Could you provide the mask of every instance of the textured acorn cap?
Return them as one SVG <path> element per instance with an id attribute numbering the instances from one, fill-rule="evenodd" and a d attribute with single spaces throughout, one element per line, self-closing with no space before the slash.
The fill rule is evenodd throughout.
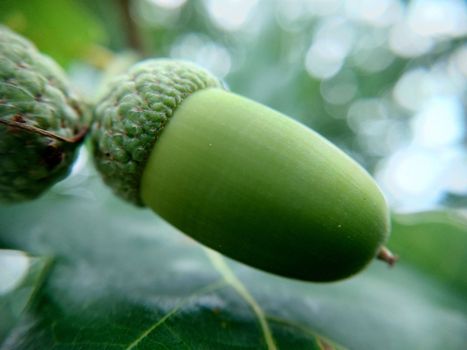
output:
<path id="1" fill-rule="evenodd" d="M 94 122 L 91 133 L 94 149 L 95 163 L 105 182 L 121 197 L 139 206 L 144 205 L 140 196 L 140 187 L 141 177 L 150 154 L 158 138 L 180 104 L 189 96 L 197 91 L 211 87 L 221 87 L 222 83 L 205 70 L 189 62 L 172 60 L 156 59 L 150 59 L 141 62 L 132 67 L 129 71 L 112 82 L 108 88 L 108 91 L 97 104 L 94 111 Z"/>
<path id="2" fill-rule="evenodd" d="M 35 198 L 56 182 L 66 176 L 73 162 L 78 144 L 85 129 L 86 121 L 83 114 L 83 107 L 70 89 L 69 84 L 61 68 L 50 58 L 40 53 L 32 43 L 3 26 L 0 26 L 0 201 L 13 202 Z M 67 143 L 66 139 L 73 141 Z"/>

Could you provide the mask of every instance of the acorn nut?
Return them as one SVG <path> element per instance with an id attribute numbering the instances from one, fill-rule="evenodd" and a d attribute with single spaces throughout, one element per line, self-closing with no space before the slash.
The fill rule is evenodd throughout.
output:
<path id="1" fill-rule="evenodd" d="M 104 179 L 118 195 L 137 205 L 150 207 L 165 220 L 196 240 L 234 259 L 260 269 L 287 277 L 311 281 L 333 281 L 348 277 L 363 269 L 376 255 L 388 261 L 380 255 L 390 230 L 388 208 L 382 193 L 370 175 L 354 161 L 325 139 L 305 126 L 263 105 L 224 90 L 220 81 L 201 68 L 187 62 L 151 59 L 137 64 L 113 83 L 96 107 L 92 136 L 96 164 Z"/>
<path id="2" fill-rule="evenodd" d="M 78 144 L 83 139 L 87 128 L 82 106 L 72 91 L 60 67 L 50 58 L 40 53 L 32 43 L 5 27 L 0 25 L 0 202 L 14 202 L 32 199 L 38 196 L 55 183 L 67 175 L 74 160 Z"/>

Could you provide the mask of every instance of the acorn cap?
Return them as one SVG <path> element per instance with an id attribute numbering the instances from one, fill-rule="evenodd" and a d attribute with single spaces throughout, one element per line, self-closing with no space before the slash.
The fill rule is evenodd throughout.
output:
<path id="1" fill-rule="evenodd" d="M 87 122 L 84 117 L 83 107 L 70 89 L 69 84 L 62 69 L 50 58 L 40 53 L 32 43 L 5 27 L 0 25 L 0 201 L 13 202 L 35 198 L 57 181 L 66 176 L 73 162 L 78 144 L 84 136 Z"/>
<path id="2" fill-rule="evenodd" d="M 132 67 L 129 71 L 112 82 L 108 88 L 108 91 L 97 104 L 94 111 L 94 123 L 92 129 L 92 141 L 94 148 L 95 163 L 105 182 L 121 197 L 139 206 L 144 205 L 140 195 L 140 182 L 146 163 L 157 140 L 180 104 L 188 97 L 197 91 L 211 87 L 222 87 L 222 82 L 205 70 L 193 64 L 184 61 L 157 59 L 150 59 L 141 62 Z"/>

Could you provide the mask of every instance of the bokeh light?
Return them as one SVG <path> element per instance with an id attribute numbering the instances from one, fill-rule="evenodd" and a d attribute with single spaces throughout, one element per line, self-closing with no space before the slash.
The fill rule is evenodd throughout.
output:
<path id="1" fill-rule="evenodd" d="M 225 0 L 221 1 L 211 0 L 204 0 L 205 6 L 210 17 L 219 28 L 228 31 L 236 31 L 242 29 L 248 21 L 253 19 L 253 13 L 258 2 L 257 0 Z"/>
<path id="2" fill-rule="evenodd" d="M 415 211 L 456 204 L 448 201 L 449 196 L 467 197 L 467 124 L 466 120 L 467 92 L 467 3 L 461 0 L 289 0 L 230 0 L 226 1 L 204 0 L 133 0 L 132 15 L 142 37 L 144 56 L 170 57 L 192 61 L 211 71 L 220 78 L 235 92 L 257 100 L 299 120 L 330 139 L 364 166 L 377 179 L 394 211 Z M 81 62 L 73 64 L 70 74 L 87 93 L 92 94 L 96 72 Z"/>
<path id="3" fill-rule="evenodd" d="M 200 34 L 193 33 L 189 33 L 177 39 L 171 47 L 170 56 L 174 58 L 190 60 L 202 66 L 212 72 L 220 78 L 224 78 L 229 73 L 231 66 L 231 58 L 227 49 L 223 46 L 212 41 L 208 38 Z"/>

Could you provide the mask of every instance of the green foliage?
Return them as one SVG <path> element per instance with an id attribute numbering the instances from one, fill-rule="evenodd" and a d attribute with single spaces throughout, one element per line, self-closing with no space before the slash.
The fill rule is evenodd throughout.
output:
<path id="1" fill-rule="evenodd" d="M 68 64 L 70 60 L 78 58 L 85 59 L 95 54 L 95 44 L 104 41 L 105 33 L 90 11 L 79 2 L 70 0 L 57 1 L 53 0 L 29 0 L 25 1 L 5 0 L 0 3 L 0 20 L 14 30 L 32 40 L 42 52 L 49 54 L 61 64 Z"/>
<path id="2" fill-rule="evenodd" d="M 431 276 L 437 278 L 449 287 L 459 290 L 462 294 L 467 295 L 467 275 L 464 270 L 467 265 L 467 252 L 465 244 L 460 243 L 467 241 L 467 217 L 465 213 L 453 211 L 444 212 L 427 212 L 409 215 L 394 215 L 393 228 L 397 233 L 390 241 L 389 247 L 400 254 L 407 261 L 414 264 Z"/>

